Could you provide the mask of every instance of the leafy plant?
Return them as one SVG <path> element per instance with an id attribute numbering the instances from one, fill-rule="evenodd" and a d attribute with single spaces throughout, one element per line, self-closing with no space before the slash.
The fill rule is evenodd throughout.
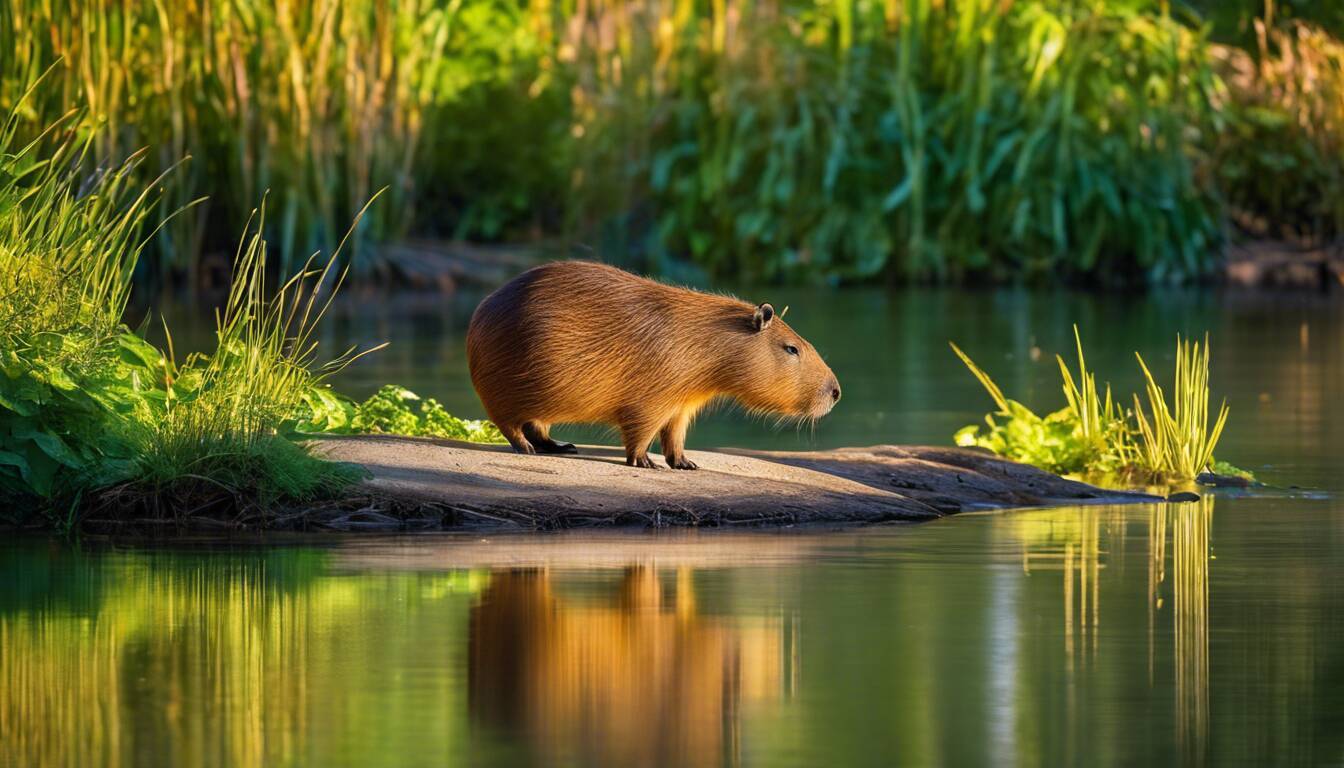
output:
<path id="1" fill-rule="evenodd" d="M 243 504 L 265 507 L 277 500 L 300 501 L 339 487 L 358 475 L 351 468 L 321 461 L 281 435 L 279 428 L 302 402 L 302 394 L 356 356 L 348 353 L 323 366 L 315 363 L 314 327 L 340 283 L 329 264 L 322 270 L 307 268 L 272 294 L 266 287 L 266 246 L 258 233 L 245 240 L 235 263 L 233 288 L 218 325 L 216 350 L 176 363 L 170 345 L 167 355 L 121 324 L 142 242 L 137 235 L 153 212 L 154 194 L 134 191 L 135 169 L 141 158 L 83 177 L 83 158 L 93 137 L 81 135 L 73 112 L 30 143 L 17 141 L 17 114 L 11 115 L 0 132 L 0 432 L 0 493 L 20 515 L 37 508 L 70 524 L 95 494 L 117 487 L 118 515 L 148 507 L 155 514 L 175 514 L 204 487 L 243 499 Z"/>
<path id="2" fill-rule="evenodd" d="M 1100 398 L 1094 374 L 1087 370 L 1079 331 L 1074 327 L 1079 372 L 1076 377 L 1057 355 L 1067 406 L 1043 417 L 1018 402 L 1006 398 L 996 383 L 955 344 L 950 346 L 990 395 L 999 410 L 985 417 L 987 428 L 969 424 L 954 435 L 957 445 L 974 446 L 1060 474 L 1115 474 L 1140 477 L 1154 481 L 1188 481 L 1205 471 L 1251 477 L 1248 473 L 1212 458 L 1230 410 L 1223 403 L 1211 428 L 1208 421 L 1209 383 L 1209 351 L 1207 337 L 1203 346 L 1177 339 L 1177 360 L 1172 404 L 1168 405 L 1164 391 L 1157 385 L 1141 356 L 1136 355 L 1147 382 L 1148 414 L 1136 394 L 1134 412 L 1125 412 L 1111 394 L 1109 384 Z"/>
<path id="3" fill-rule="evenodd" d="M 398 385 L 385 385 L 363 402 L 358 404 L 325 388 L 312 390 L 306 395 L 304 417 L 294 426 L 299 433 L 358 434 L 385 434 L 447 438 L 474 442 L 503 443 L 504 437 L 491 422 L 483 420 L 466 420 L 451 415 L 434 398 L 422 399 L 412 391 Z"/>
<path id="4" fill-rule="evenodd" d="M 110 5 L 102 0 L 1 0 L 0 107 L 15 107 L 34 73 L 53 66 L 51 88 L 17 112 L 25 136 L 37 135 L 72 103 L 86 104 L 82 129 L 94 137 L 81 160 L 86 169 L 114 167 L 137 147 L 154 144 L 138 169 L 142 181 L 191 154 L 179 183 L 154 202 L 162 218 L 208 191 L 213 200 L 167 222 L 141 274 L 195 280 L 202 253 L 223 246 L 266 188 L 273 190 L 267 233 L 285 275 L 302 268 L 304 254 L 331 246 L 373 190 L 387 185 L 389 199 L 365 220 L 345 253 L 358 271 L 377 266 L 375 245 L 411 236 L 505 240 L 565 239 L 660 272 L 796 281 L 1066 278 L 1096 281 L 1171 281 L 1204 275 L 1216 266 L 1228 204 L 1267 233 L 1327 241 L 1344 227 L 1339 30 L 1263 19 L 1244 49 L 1213 45 L 1188 5 L 1155 0 L 974 2 L 788 0 L 731 4 L 665 0 L 595 0 L 583 3 L 435 0 L 274 3 L 250 0 Z M 1338 15 L 1298 5 L 1295 15 L 1331 25 Z"/>

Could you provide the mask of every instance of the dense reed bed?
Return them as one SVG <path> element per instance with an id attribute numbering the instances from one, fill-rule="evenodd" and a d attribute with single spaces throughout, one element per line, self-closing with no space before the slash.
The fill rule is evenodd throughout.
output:
<path id="1" fill-rule="evenodd" d="M 470 0 L 124 3 L 107 0 L 5 0 L 0 5 L 0 39 L 15 41 L 0 54 L 0 107 L 11 106 L 32 75 L 54 64 L 50 87 L 24 113 L 21 129 L 34 133 L 72 105 L 83 105 L 96 132 L 90 162 L 115 166 L 146 145 L 145 175 L 192 157 L 158 202 L 165 214 L 204 194 L 210 198 L 166 225 L 139 268 L 144 277 L 188 277 L 215 253 L 225 252 L 263 191 L 272 194 L 267 234 L 286 273 L 317 248 L 331 248 L 373 191 L 386 185 L 388 199 L 369 212 L 346 252 L 358 276 L 378 265 L 377 244 L 411 235 L 482 240 L 561 240 L 655 272 L 757 279 L 836 280 L 1057 277 L 1114 282 L 1181 279 L 1205 275 L 1215 266 L 1232 204 L 1239 224 L 1256 221 L 1319 239 L 1335 237 L 1341 221 L 1340 43 L 1320 28 L 1268 18 L 1245 48 L 1214 46 L 1195 12 L 1163 2 L 926 0 Z"/>

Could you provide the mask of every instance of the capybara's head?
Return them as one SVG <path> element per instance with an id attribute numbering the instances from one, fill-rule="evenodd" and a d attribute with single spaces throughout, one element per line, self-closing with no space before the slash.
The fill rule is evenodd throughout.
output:
<path id="1" fill-rule="evenodd" d="M 733 394 L 749 409 L 805 418 L 819 418 L 828 414 L 840 398 L 841 392 L 837 378 L 812 345 L 799 335 L 776 314 L 772 305 L 766 303 L 755 306 L 754 313 L 741 319 L 745 322 L 742 348 L 733 351 L 734 358 L 727 362 L 731 372 Z"/>

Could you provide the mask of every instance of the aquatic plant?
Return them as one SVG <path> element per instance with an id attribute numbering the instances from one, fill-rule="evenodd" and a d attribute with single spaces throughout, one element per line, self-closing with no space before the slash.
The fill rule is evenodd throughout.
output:
<path id="1" fill-rule="evenodd" d="M 360 404 L 327 388 L 313 388 L 306 393 L 303 418 L 293 426 L 298 434 L 387 434 L 447 438 L 473 442 L 504 443 L 504 438 L 492 422 L 485 420 L 465 420 L 452 415 L 434 398 L 422 399 L 415 393 L 401 386 L 388 384 Z"/>
<path id="2" fill-rule="evenodd" d="M 1209 469 L 1213 461 L 1213 451 L 1225 426 L 1229 410 L 1224 400 L 1211 427 L 1209 423 L 1209 348 L 1207 334 L 1202 349 L 1199 343 L 1177 339 L 1175 358 L 1176 362 L 1170 405 L 1142 357 L 1135 353 L 1145 378 L 1149 412 L 1147 416 L 1138 396 L 1134 396 L 1134 415 L 1140 438 L 1135 464 L 1155 473 L 1168 474 L 1179 478 L 1190 479 Z"/>
<path id="3" fill-rule="evenodd" d="M 1156 482 L 1192 480 L 1206 471 L 1250 477 L 1249 473 L 1212 458 L 1230 411 L 1224 402 L 1209 425 L 1209 345 L 1206 337 L 1204 344 L 1177 339 L 1175 374 L 1170 404 L 1140 355 L 1135 354 L 1146 380 L 1147 412 L 1136 394 L 1132 413 L 1124 410 L 1106 385 L 1104 398 L 1099 396 L 1094 374 L 1087 369 L 1079 331 L 1074 327 L 1078 358 L 1077 377 L 1057 355 L 1067 406 L 1043 417 L 1016 401 L 1008 399 L 990 377 L 954 344 L 950 346 L 995 401 L 998 411 L 985 416 L 986 426 L 968 425 L 954 435 L 957 445 L 982 447 L 1006 457 L 1061 474 L 1123 475 Z"/>
<path id="4" fill-rule="evenodd" d="M 987 430 L 972 424 L 958 431 L 954 437 L 957 445 L 982 447 L 1001 455 L 1061 474 L 1089 471 L 1114 472 L 1126 465 L 1130 450 L 1123 412 L 1113 400 L 1108 385 L 1104 399 L 1098 397 L 1094 374 L 1087 369 L 1080 339 L 1075 328 L 1079 370 L 1076 380 L 1061 357 L 1056 357 L 1061 373 L 1067 406 L 1042 417 L 1021 403 L 1007 398 L 984 370 L 977 366 L 956 344 L 950 344 L 953 350 L 991 396 L 999 410 L 985 416 Z"/>

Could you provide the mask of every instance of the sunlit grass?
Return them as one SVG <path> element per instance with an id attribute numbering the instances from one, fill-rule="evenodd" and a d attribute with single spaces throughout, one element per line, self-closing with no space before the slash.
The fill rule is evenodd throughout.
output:
<path id="1" fill-rule="evenodd" d="M 369 243 L 415 235 L 479 239 L 563 238 L 656 272 L 682 269 L 735 278 L 807 279 L 1077 277 L 1108 281 L 1177 280 L 1211 270 L 1224 229 L 1222 200 L 1287 215 L 1301 202 L 1313 221 L 1325 221 L 1344 182 L 1335 159 L 1341 136 L 1337 40 L 1268 31 L 1254 87 L 1227 92 L 1204 28 L 1162 2 L 868 2 L 695 3 L 688 0 L 597 0 L 581 3 L 425 0 L 292 3 L 236 2 L 109 4 L 4 0 L 0 39 L 13 40 L 13 54 L 0 61 L 0 106 L 7 106 L 33 72 L 59 61 L 50 93 L 23 114 L 30 130 L 73 103 L 87 105 L 90 124 L 105 124 L 90 147 L 93 163 L 110 163 L 149 143 L 151 170 L 195 157 L 158 206 L 167 213 L 205 192 L 213 201 L 173 220 L 158 239 L 147 274 L 194 276 L 202 246 L 220 248 L 267 189 L 273 190 L 268 233 L 285 274 L 299 269 L 306 253 L 331 246 L 372 191 L 387 185 L 388 203 L 371 212 L 346 254 L 365 267 Z M 1261 116 L 1294 128 L 1258 133 Z"/>
<path id="2" fill-rule="evenodd" d="M 142 156 L 90 174 L 81 160 L 93 138 L 79 132 L 75 114 L 56 122 L 35 141 L 19 143 L 12 114 L 0 135 L 0 495 L 23 502 L 9 508 L 17 514 L 36 507 L 72 525 L 94 495 L 115 487 L 114 515 L 138 497 L 150 509 L 176 515 L 175 501 L 193 502 L 185 487 L 230 495 L 238 504 L 259 506 L 333 492 L 353 478 L 351 469 L 319 460 L 281 433 L 302 407 L 306 393 L 355 357 L 353 351 L 319 363 L 314 331 L 341 282 L 330 261 L 320 269 L 312 263 L 272 292 L 265 279 L 275 271 L 258 230 L 245 238 L 235 261 L 233 286 L 219 319 L 215 348 L 177 363 L 170 344 L 166 355 L 121 323 L 145 233 L 152 228 L 157 190 L 137 187 L 134 171 Z"/>
<path id="3" fill-rule="evenodd" d="M 1135 353 L 1145 378 L 1148 407 L 1148 414 L 1136 394 L 1134 400 L 1134 415 L 1140 437 L 1137 464 L 1152 472 L 1187 479 L 1209 470 L 1213 461 L 1213 453 L 1227 421 L 1229 410 L 1225 400 L 1219 407 L 1211 426 L 1209 420 L 1209 346 L 1207 335 L 1203 347 L 1198 343 L 1178 338 L 1176 346 L 1176 364 L 1170 404 L 1141 356 Z"/>
<path id="4" fill-rule="evenodd" d="M 1176 366 L 1170 402 L 1139 354 L 1135 353 L 1146 380 L 1147 410 L 1135 394 L 1133 411 L 1127 413 L 1111 395 L 1109 384 L 1101 397 L 1093 373 L 1087 368 L 1080 336 L 1075 326 L 1078 361 L 1077 377 L 1057 355 L 1067 406 L 1042 418 L 1021 403 L 1007 398 L 992 378 L 953 343 L 952 349 L 984 387 L 999 410 L 985 417 L 987 428 L 970 425 L 955 435 L 958 445 L 975 446 L 1058 473 L 1114 475 L 1155 482 L 1191 481 L 1204 472 L 1245 474 L 1230 465 L 1214 464 L 1214 451 L 1227 421 L 1229 409 L 1224 401 L 1210 424 L 1209 348 L 1207 338 L 1203 344 L 1177 339 Z"/>

